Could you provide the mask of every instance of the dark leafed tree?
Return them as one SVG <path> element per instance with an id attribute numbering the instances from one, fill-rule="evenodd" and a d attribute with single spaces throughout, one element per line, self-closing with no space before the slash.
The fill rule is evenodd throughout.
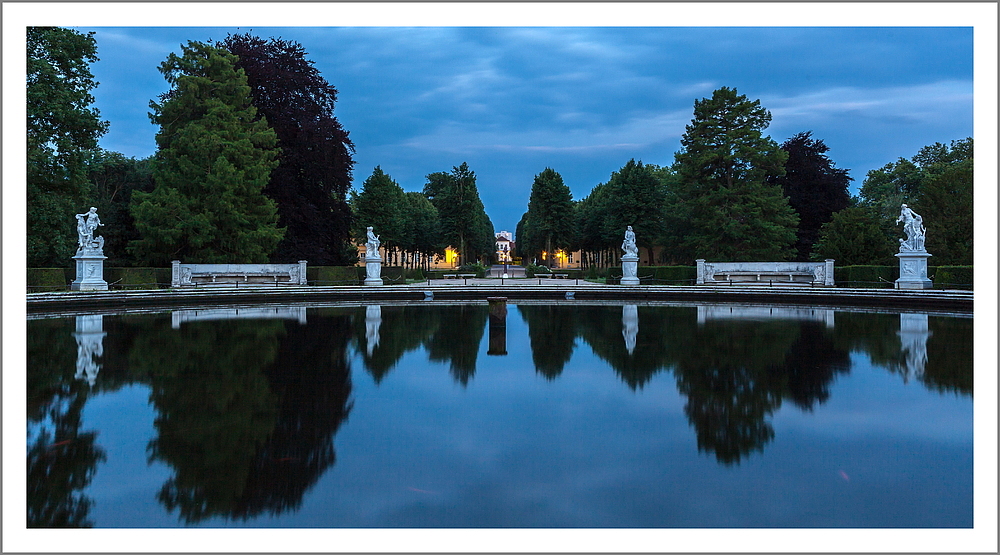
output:
<path id="1" fill-rule="evenodd" d="M 351 215 L 346 198 L 352 179 L 354 144 L 333 113 L 338 90 L 323 78 L 299 43 L 273 38 L 267 40 L 247 34 L 229 36 L 219 44 L 237 56 L 236 67 L 245 71 L 258 117 L 265 119 L 277 135 L 280 152 L 277 168 L 272 172 L 264 193 L 278 204 L 279 226 L 286 228 L 285 236 L 271 257 L 273 262 L 292 262 L 303 260 L 320 265 L 336 265 L 353 263 L 355 255 L 350 241 Z"/>
<path id="2" fill-rule="evenodd" d="M 458 251 L 461 264 L 471 263 L 480 258 L 487 257 L 492 253 L 495 239 L 492 223 L 486 213 L 478 192 L 475 173 L 464 162 L 450 173 L 438 172 L 427 175 L 424 193 L 436 208 L 440 219 L 442 241 Z"/>
<path id="3" fill-rule="evenodd" d="M 683 148 L 676 156 L 675 168 L 679 176 L 680 206 L 690 225 L 683 246 L 689 257 L 713 260 L 784 260 L 792 256 L 798 218 L 779 187 L 770 183 L 771 179 L 783 175 L 786 155 L 770 137 L 763 135 L 771 120 L 771 113 L 761 106 L 759 100 L 751 101 L 733 89 L 724 87 L 714 91 L 713 97 L 695 101 L 693 120 L 680 140 Z"/>
<path id="4" fill-rule="evenodd" d="M 89 188 L 86 163 L 97 144 L 97 140 L 107 129 L 109 123 L 99 120 L 99 111 L 91 106 L 94 101 L 91 91 L 98 85 L 90 70 L 90 64 L 98 60 L 96 42 L 92 32 L 85 35 L 73 30 L 50 27 L 29 27 L 26 32 L 27 70 L 27 110 L 26 173 L 27 213 L 26 228 L 28 267 L 68 266 L 76 247 L 74 214 L 86 211 L 89 207 L 83 204 Z"/>
<path id="5" fill-rule="evenodd" d="M 547 254 L 546 261 L 551 268 L 556 258 L 554 254 L 557 250 L 568 249 L 574 239 L 574 205 L 570 189 L 564 183 L 559 173 L 550 168 L 546 169 L 535 176 L 530 195 L 527 215 L 531 238 Z"/>
<path id="6" fill-rule="evenodd" d="M 806 261 L 819 235 L 820 227 L 831 219 L 834 213 L 848 207 L 850 203 L 849 185 L 852 180 L 847 170 L 838 168 L 826 155 L 829 149 L 822 140 L 811 138 L 811 132 L 802 132 L 788 139 L 780 148 L 789 154 L 785 166 L 785 175 L 773 178 L 772 182 L 780 186 L 789 203 L 799 216 L 795 247 L 797 252 L 796 260 Z"/>
<path id="7" fill-rule="evenodd" d="M 234 67 L 236 57 L 224 49 L 204 43 L 188 42 L 180 56 L 173 53 L 158 67 L 172 88 L 156 102 L 150 102 L 152 121 L 161 127 L 156 137 L 158 150 L 152 166 L 156 188 L 150 193 L 134 192 L 132 200 L 132 213 L 142 238 L 129 245 L 130 252 L 152 264 L 168 264 L 175 259 L 201 263 L 247 262 L 266 262 L 284 233 L 278 226 L 276 204 L 262 193 L 271 172 L 277 164 L 276 136 L 264 120 L 257 118 L 244 72 Z"/>

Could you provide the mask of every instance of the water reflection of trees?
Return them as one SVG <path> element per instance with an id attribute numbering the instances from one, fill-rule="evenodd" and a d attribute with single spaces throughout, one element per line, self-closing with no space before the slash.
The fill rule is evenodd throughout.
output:
<path id="1" fill-rule="evenodd" d="M 76 369 L 77 347 L 72 335 L 73 328 L 70 321 L 60 319 L 38 322 L 27 336 L 27 415 L 29 443 L 27 457 L 27 527 L 89 527 L 93 525 L 88 516 L 92 501 L 82 493 L 92 480 L 99 462 L 105 460 L 105 452 L 96 445 L 97 432 L 81 430 L 81 416 L 91 388 L 87 383 L 73 378 Z"/>
<path id="2" fill-rule="evenodd" d="M 28 405 L 28 526 L 92 526 L 88 516 L 92 503 L 84 494 L 104 456 L 94 431 L 81 430 L 81 413 L 89 396 L 131 383 L 148 383 L 155 408 L 157 437 L 149 444 L 149 457 L 171 465 L 174 473 L 158 494 L 162 503 L 190 524 L 214 517 L 244 519 L 296 510 L 305 494 L 335 461 L 333 438 L 350 412 L 351 381 L 347 350 L 352 340 L 367 370 L 379 382 L 407 352 L 423 348 L 431 361 L 447 362 L 456 381 L 466 385 L 474 374 L 488 315 L 486 305 L 382 307 L 378 345 L 366 345 L 365 309 L 318 311 L 305 326 L 291 321 L 241 321 L 191 322 L 172 330 L 169 318 L 125 317 L 106 319 L 101 373 L 94 387 L 73 379 L 77 352 L 71 320 L 29 321 L 27 389 Z M 811 410 L 828 399 L 835 377 L 850 370 L 850 352 L 865 353 L 875 364 L 902 374 L 908 361 L 900 337 L 900 314 L 836 313 L 834 328 L 815 320 L 731 318 L 699 322 L 695 307 L 638 307 L 633 349 L 626 349 L 622 306 L 516 305 L 526 325 L 535 370 L 551 381 L 560 377 L 580 339 L 632 389 L 643 388 L 656 374 L 669 372 L 686 399 L 684 411 L 697 436 L 699 449 L 713 454 L 722 464 L 732 464 L 765 447 L 775 434 L 769 418 L 787 400 L 802 410 Z M 929 317 L 925 363 L 919 382 L 936 391 L 972 395 L 972 318 Z"/>
<path id="3" fill-rule="evenodd" d="M 152 385 L 151 399 L 159 412 L 155 424 L 159 435 L 149 444 L 150 457 L 172 465 L 174 473 L 157 496 L 168 510 L 177 509 L 184 522 L 193 523 L 212 517 L 249 519 L 265 512 L 275 515 L 299 507 L 303 495 L 334 462 L 333 436 L 349 412 L 350 381 L 346 350 L 350 335 L 349 317 L 336 318 L 318 318 L 305 327 L 292 322 L 257 321 L 194 322 L 172 330 L 165 321 L 158 322 L 159 328 L 143 334 L 132 350 L 133 368 L 142 369 Z"/>

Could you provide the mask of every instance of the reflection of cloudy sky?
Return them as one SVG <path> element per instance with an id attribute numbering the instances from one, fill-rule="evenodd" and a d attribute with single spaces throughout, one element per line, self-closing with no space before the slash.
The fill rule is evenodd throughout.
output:
<path id="1" fill-rule="evenodd" d="M 207 521 L 202 526 L 297 527 L 770 527 L 906 527 L 967 525 L 971 521 L 972 473 L 972 403 L 970 397 L 935 392 L 914 380 L 903 386 L 900 376 L 872 364 L 864 353 L 851 355 L 851 371 L 832 380 L 829 400 L 805 412 L 787 401 L 768 418 L 775 430 L 774 439 L 733 467 L 718 464 L 713 454 L 698 451 L 696 433 L 683 410 L 688 399 L 677 391 L 677 377 L 666 368 L 635 392 L 579 338 L 563 373 L 550 382 L 534 371 L 526 322 L 512 309 L 507 321 L 507 356 L 486 356 L 488 331 L 480 344 L 475 372 L 465 387 L 454 381 L 446 363 L 430 362 L 423 348 L 406 353 L 377 386 L 357 355 L 352 360 L 352 412 L 335 437 L 336 461 L 306 494 L 299 510 L 245 522 Z M 178 526 L 177 518 L 156 507 L 155 494 L 171 473 L 160 462 L 147 466 L 145 444 L 155 436 L 153 407 L 146 403 L 147 388 L 133 387 L 91 399 L 84 414 L 84 428 L 99 430 L 98 444 L 109 453 L 88 491 L 96 504 L 91 514 L 97 526 Z M 382 338 L 387 341 L 394 331 L 382 326 Z"/>
<path id="2" fill-rule="evenodd" d="M 867 171 L 916 152 L 923 145 L 963 138 L 972 134 L 972 28 L 943 28 L 460 28 L 303 27 L 299 28 L 253 28 L 252 33 L 299 41 L 322 73 L 340 91 L 336 114 L 357 146 L 355 182 L 358 186 L 378 164 L 407 190 L 420 190 L 427 172 L 445 171 L 465 160 L 478 175 L 482 199 L 497 228 L 512 229 L 525 209 L 533 176 L 549 165 L 560 172 L 578 199 L 633 157 L 661 165 L 671 163 L 685 125 L 692 117 L 693 101 L 722 86 L 734 87 L 773 112 L 769 134 L 780 143 L 797 132 L 811 130 L 831 148 L 830 155 L 840 168 L 848 168 L 859 186 Z M 153 154 L 155 128 L 147 121 L 148 101 L 166 89 L 155 66 L 187 40 L 219 39 L 247 28 L 95 28 L 99 48 L 97 104 L 112 127 L 101 145 L 137 157 Z"/>

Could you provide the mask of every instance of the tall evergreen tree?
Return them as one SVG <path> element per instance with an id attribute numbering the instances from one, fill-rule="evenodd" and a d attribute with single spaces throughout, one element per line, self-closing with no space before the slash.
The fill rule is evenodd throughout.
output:
<path id="1" fill-rule="evenodd" d="M 771 120 L 771 115 L 757 100 L 751 101 L 733 89 L 724 87 L 713 92 L 713 97 L 695 101 L 694 116 L 681 140 L 683 150 L 675 155 L 675 166 L 680 178 L 680 201 L 690 225 L 683 246 L 689 257 L 717 260 L 785 260 L 791 256 L 798 218 L 779 187 L 767 181 L 784 174 L 783 166 L 787 156 L 770 137 L 763 135 Z"/>
<path id="2" fill-rule="evenodd" d="M 263 192 L 278 204 L 279 225 L 286 228 L 285 236 L 272 256 L 274 262 L 293 262 L 304 259 L 313 264 L 336 265 L 352 262 L 348 246 L 351 224 L 351 215 L 347 201 L 347 193 L 351 185 L 354 145 L 333 113 L 338 91 L 323 78 L 299 43 L 273 38 L 267 40 L 249 34 L 229 35 L 220 44 L 238 57 L 235 66 L 245 71 L 258 116 L 265 119 L 278 136 L 279 162 Z"/>
<path id="3" fill-rule="evenodd" d="M 653 263 L 653 244 L 663 235 L 664 229 L 663 208 L 666 192 L 662 182 L 654 174 L 654 168 L 633 159 L 612 175 L 607 183 L 607 202 L 604 207 L 605 217 L 602 226 L 602 233 L 611 244 L 620 244 L 627 226 L 632 226 L 636 236 L 637 247 L 648 249 L 648 262 Z M 619 250 L 617 254 L 619 258 L 623 252 Z"/>
<path id="4" fill-rule="evenodd" d="M 235 56 L 222 48 L 199 42 L 188 42 L 181 57 L 173 53 L 158 67 L 172 88 L 157 101 L 150 101 L 152 122 L 161 126 L 156 138 L 158 149 L 153 165 L 156 188 L 150 193 L 135 192 L 132 201 L 132 212 L 142 238 L 132 242 L 129 249 L 150 264 L 167 264 L 174 259 L 195 262 L 266 262 L 283 235 L 284 230 L 278 227 L 276 204 L 261 193 L 277 163 L 276 136 L 263 119 L 257 118 L 244 72 L 235 67 Z"/>
<path id="5" fill-rule="evenodd" d="M 795 247 L 797 251 L 796 260 L 807 261 L 819 234 L 820 227 L 831 219 L 834 213 L 848 207 L 850 203 L 849 185 L 852 180 L 847 170 L 838 168 L 825 154 L 830 148 L 821 140 L 811 138 L 811 131 L 806 131 L 789 138 L 780 148 L 789 154 L 785 166 L 785 175 L 773 178 L 773 182 L 781 187 L 791 206 L 799 216 Z"/>
<path id="6" fill-rule="evenodd" d="M 351 203 L 354 214 L 354 235 L 359 243 L 365 241 L 367 227 L 373 227 L 373 232 L 379 235 L 382 247 L 389 253 L 405 245 L 407 228 L 406 216 L 407 202 L 405 191 L 378 165 L 363 184 L 362 190 L 358 193 L 352 193 Z"/>
<path id="7" fill-rule="evenodd" d="M 465 264 L 490 255 L 494 247 L 493 225 L 486 213 L 478 193 L 475 174 L 464 161 L 460 166 L 454 167 L 451 173 L 438 172 L 427 175 L 427 182 L 424 188 L 424 195 L 428 197 L 438 211 L 441 224 L 442 241 L 458 251 L 460 263 Z"/>
<path id="8" fill-rule="evenodd" d="M 94 33 L 83 34 L 69 29 L 50 27 L 28 27 L 26 34 L 27 74 L 26 209 L 27 266 L 31 267 L 68 266 L 78 244 L 73 215 L 88 210 L 84 203 L 88 192 L 87 161 L 97 146 L 97 140 L 108 129 L 108 122 L 100 120 L 99 110 L 91 107 L 94 101 L 91 91 L 98 85 L 90 70 L 90 64 L 98 60 Z"/>
<path id="9" fill-rule="evenodd" d="M 570 189 L 564 184 L 560 174 L 549 167 L 535 176 L 530 195 L 527 214 L 531 245 L 547 253 L 546 262 L 552 267 L 556 251 L 568 249 L 574 240 L 574 205 Z"/>

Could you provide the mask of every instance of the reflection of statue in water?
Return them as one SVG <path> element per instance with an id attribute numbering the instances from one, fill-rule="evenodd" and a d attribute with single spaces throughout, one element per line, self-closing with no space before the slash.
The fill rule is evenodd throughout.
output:
<path id="1" fill-rule="evenodd" d="M 627 226 L 627 229 L 625 233 L 625 237 L 621 247 L 625 252 L 625 256 L 638 256 L 638 250 L 636 244 L 636 238 L 631 226 Z"/>
<path id="2" fill-rule="evenodd" d="M 622 313 L 622 332 L 625 342 L 626 349 L 629 355 L 632 355 L 636 346 L 636 339 L 638 331 L 638 318 L 637 305 L 624 305 Z"/>
<path id="3" fill-rule="evenodd" d="M 89 211 L 85 213 L 76 215 L 78 235 L 78 250 L 83 250 L 93 248 L 91 244 L 95 241 L 94 232 L 98 226 L 103 226 L 98 216 L 96 207 L 91 207 Z M 95 240 L 101 244 L 97 248 L 103 248 L 103 238 L 99 237 Z"/>
<path id="4" fill-rule="evenodd" d="M 900 251 L 924 251 L 925 232 L 925 228 L 922 223 L 922 217 L 914 212 L 906 204 L 902 204 L 900 216 L 895 220 L 898 225 L 901 221 L 904 225 L 904 231 L 907 236 L 905 240 L 900 239 Z"/>
<path id="5" fill-rule="evenodd" d="M 373 232 L 373 227 L 369 226 L 367 228 L 366 257 L 369 258 L 379 258 L 379 253 L 378 251 L 380 244 L 379 236 L 376 236 Z"/>

